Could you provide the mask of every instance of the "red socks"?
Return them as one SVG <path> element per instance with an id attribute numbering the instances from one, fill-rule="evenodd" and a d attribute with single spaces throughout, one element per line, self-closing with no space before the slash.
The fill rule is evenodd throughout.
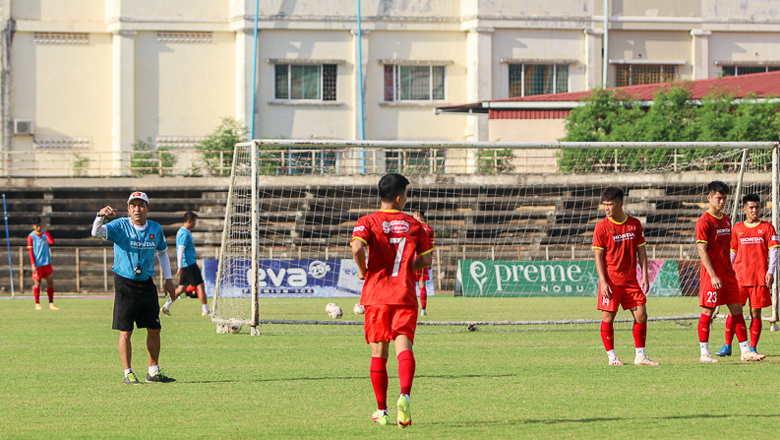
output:
<path id="1" fill-rule="evenodd" d="M 733 338 L 734 334 L 734 327 L 732 317 L 731 315 L 728 315 L 726 319 L 725 326 L 725 344 L 730 345 L 732 345 Z"/>
<path id="2" fill-rule="evenodd" d="M 414 356 L 412 351 L 408 350 L 404 350 L 397 355 L 398 363 L 398 371 L 401 394 L 405 394 L 409 395 L 411 392 L 416 365 Z"/>
<path id="3" fill-rule="evenodd" d="M 636 348 L 641 348 L 645 347 L 646 339 L 647 327 L 647 323 L 641 324 L 635 322 L 632 330 Z"/>
<path id="4" fill-rule="evenodd" d="M 750 341 L 751 341 L 750 347 L 755 349 L 759 340 L 761 333 L 763 325 L 761 319 L 753 319 L 751 323 L 750 333 L 751 333 Z"/>
<path id="5" fill-rule="evenodd" d="M 420 297 L 421 307 L 422 309 L 426 309 L 427 301 L 427 292 L 426 290 L 424 281 L 419 282 L 420 292 Z"/>
<path id="6" fill-rule="evenodd" d="M 38 287 L 34 287 L 33 290 L 35 302 L 37 304 L 39 304 L 40 296 L 40 288 Z"/>
<path id="7" fill-rule="evenodd" d="M 47 287 L 47 293 L 50 305 L 52 302 L 53 304 L 54 292 L 54 288 L 52 287 Z"/>
<path id="8" fill-rule="evenodd" d="M 614 349 L 614 327 L 612 323 L 607 323 L 602 320 L 600 331 L 605 350 L 609 352 L 609 351 Z"/>
<path id="9" fill-rule="evenodd" d="M 732 325 L 738 341 L 741 343 L 747 341 L 747 329 L 743 314 L 738 315 L 732 316 Z"/>
<path id="10" fill-rule="evenodd" d="M 373 386 L 377 402 L 378 410 L 386 410 L 387 406 L 386 402 L 387 398 L 388 378 L 387 370 L 386 369 L 387 359 L 380 357 L 371 357 L 370 375 L 371 381 Z"/>
<path id="11" fill-rule="evenodd" d="M 709 334 L 711 317 L 707 315 L 703 314 L 700 317 L 698 328 L 698 334 L 700 343 L 707 343 L 709 339 Z"/>

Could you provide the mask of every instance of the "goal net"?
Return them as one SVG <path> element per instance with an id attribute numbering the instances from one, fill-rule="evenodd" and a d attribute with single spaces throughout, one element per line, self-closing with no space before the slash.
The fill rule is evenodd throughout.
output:
<path id="1" fill-rule="evenodd" d="M 601 319 L 595 303 L 598 279 L 593 259 L 592 238 L 595 225 L 605 217 L 599 198 L 605 187 L 616 186 L 625 190 L 624 211 L 642 222 L 647 243 L 649 273 L 648 312 L 651 321 L 698 319 L 699 260 L 695 242 L 695 223 L 707 207 L 705 185 L 717 179 L 733 188 L 726 210 L 735 223 L 745 219 L 737 199 L 754 192 L 762 198 L 762 219 L 777 225 L 777 143 L 437 143 L 390 141 L 324 141 L 260 140 L 235 145 L 220 258 L 205 265 L 207 291 L 212 298 L 213 318 L 219 332 L 256 331 L 335 332 L 361 333 L 362 316 L 352 312 L 361 288 L 349 245 L 352 229 L 359 217 L 379 209 L 377 182 L 387 172 L 399 172 L 411 180 L 405 212 L 422 211 L 436 235 L 427 317 L 420 317 L 417 331 L 501 330 L 561 326 L 592 328 Z M 345 311 L 342 319 L 329 318 L 324 309 L 332 301 Z M 777 320 L 777 289 L 773 289 L 773 310 L 766 319 Z M 618 312 L 618 322 L 630 322 L 630 312 Z"/>

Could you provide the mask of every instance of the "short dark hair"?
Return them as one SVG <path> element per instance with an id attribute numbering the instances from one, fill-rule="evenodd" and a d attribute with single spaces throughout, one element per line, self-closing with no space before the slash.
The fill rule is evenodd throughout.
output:
<path id="1" fill-rule="evenodd" d="M 410 183 L 408 179 L 402 175 L 397 173 L 388 173 L 381 178 L 378 184 L 379 194 L 380 199 L 387 202 L 392 202 L 398 196 L 402 194 Z"/>
<path id="2" fill-rule="evenodd" d="M 624 197 L 624 193 L 622 189 L 617 187 L 608 187 L 602 192 L 601 199 L 602 202 L 607 201 L 618 201 L 622 202 Z"/>
<path id="3" fill-rule="evenodd" d="M 725 183 L 721 181 L 711 181 L 707 186 L 707 194 L 719 193 L 725 195 L 730 194 L 730 190 L 729 186 Z"/>
<path id="4" fill-rule="evenodd" d="M 34 216 L 31 220 L 31 224 L 36 225 L 41 223 L 42 221 L 41 217 L 37 216 Z"/>
<path id="5" fill-rule="evenodd" d="M 744 206 L 751 202 L 761 203 L 761 199 L 760 198 L 757 194 L 753 193 L 750 194 L 746 195 L 745 195 L 742 200 Z"/>
<path id="6" fill-rule="evenodd" d="M 412 212 L 415 213 L 417 213 L 422 217 L 424 218 L 425 216 L 425 211 L 420 209 L 416 209 Z"/>
<path id="7" fill-rule="evenodd" d="M 190 211 L 188 211 L 183 215 L 184 222 L 188 222 L 194 220 L 198 218 L 197 214 L 194 213 Z"/>

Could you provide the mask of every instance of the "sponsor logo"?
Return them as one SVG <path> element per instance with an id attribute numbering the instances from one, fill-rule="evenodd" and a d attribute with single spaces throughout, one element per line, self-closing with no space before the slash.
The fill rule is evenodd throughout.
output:
<path id="1" fill-rule="evenodd" d="M 616 243 L 625 241 L 630 240 L 635 238 L 635 234 L 632 232 L 613 236 L 613 241 Z"/>
<path id="2" fill-rule="evenodd" d="M 762 237 L 741 237 L 739 240 L 740 244 L 759 244 L 764 243 L 764 238 Z"/>
<path id="3" fill-rule="evenodd" d="M 501 292 L 510 285 L 518 283 L 540 283 L 541 292 L 583 292 L 585 288 L 583 281 L 584 271 L 577 264 L 568 265 L 568 267 L 558 264 L 497 264 L 492 267 L 494 273 L 490 274 L 489 269 L 483 262 L 475 261 L 470 264 L 469 274 L 482 293 L 486 284 L 490 279 L 490 284 L 495 286 L 497 292 Z"/>
<path id="4" fill-rule="evenodd" d="M 131 241 L 129 245 L 133 246 L 146 249 L 150 248 L 154 248 L 156 247 L 155 243 L 151 242 L 145 242 Z"/>
<path id="5" fill-rule="evenodd" d="M 320 261 L 314 261 L 309 264 L 308 270 L 308 274 L 312 277 L 316 279 L 321 279 L 325 277 L 327 273 L 331 271 L 331 267 L 326 262 Z"/>
<path id="6" fill-rule="evenodd" d="M 404 234 L 410 231 L 410 227 L 409 223 L 403 220 L 393 220 L 389 222 L 383 222 L 383 232 L 386 234 L 392 233 L 399 234 Z"/>
<path id="7" fill-rule="evenodd" d="M 730 227 L 728 228 L 724 228 L 718 229 L 716 230 L 716 234 L 719 236 L 730 235 L 731 233 Z"/>

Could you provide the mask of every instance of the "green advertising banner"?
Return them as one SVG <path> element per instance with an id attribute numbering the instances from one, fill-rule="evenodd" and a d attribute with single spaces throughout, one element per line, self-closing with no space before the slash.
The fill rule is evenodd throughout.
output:
<path id="1" fill-rule="evenodd" d="M 464 260 L 459 262 L 458 282 L 462 296 L 479 297 L 531 297 L 548 296 L 552 297 L 597 296 L 598 277 L 594 260 L 540 261 L 514 261 Z M 681 296 L 680 278 L 677 260 L 648 260 L 648 266 L 650 289 L 647 296 Z M 642 273 L 637 270 L 638 280 Z"/>

